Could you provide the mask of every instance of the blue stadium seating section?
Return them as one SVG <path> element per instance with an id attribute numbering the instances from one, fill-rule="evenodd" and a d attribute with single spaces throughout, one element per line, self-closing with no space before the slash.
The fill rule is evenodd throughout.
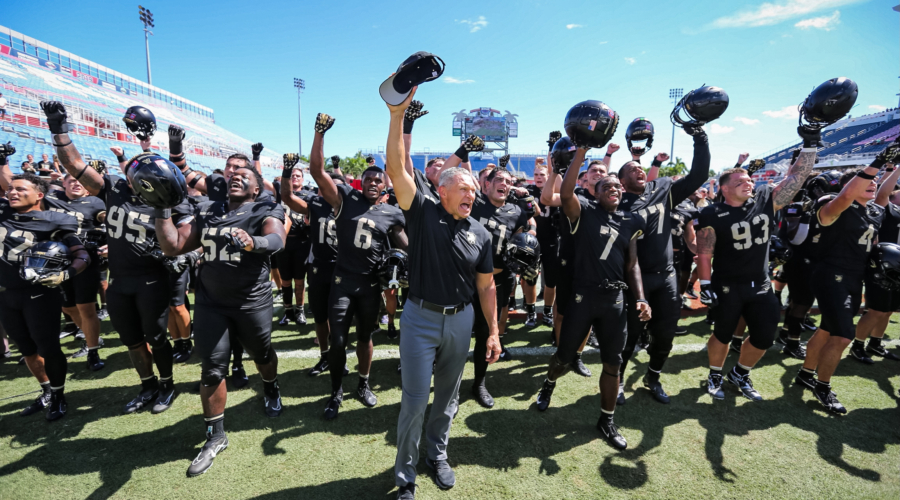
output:
<path id="1" fill-rule="evenodd" d="M 538 155 L 532 154 L 511 154 L 510 162 L 506 167 L 517 174 L 523 175 L 529 179 L 533 179 L 534 168 Z M 446 158 L 453 154 L 453 152 L 415 153 L 411 155 L 413 162 L 414 168 L 424 171 L 427 161 L 437 156 Z M 471 167 L 474 172 L 478 172 L 487 166 L 489 163 L 498 164 L 499 156 L 485 159 L 479 158 L 470 158 Z M 383 167 L 383 154 L 373 154 L 377 164 Z M 584 164 L 588 164 L 595 157 L 587 157 Z M 602 155 L 595 158 L 602 160 Z"/>
<path id="2" fill-rule="evenodd" d="M 839 125 L 832 129 L 824 131 L 821 138 L 826 147 L 819 149 L 819 158 L 823 158 L 833 155 L 861 155 L 869 153 L 877 153 L 883 150 L 900 132 L 900 119 L 895 112 L 887 114 L 886 121 L 873 122 L 857 125 L 852 121 L 843 126 Z M 802 143 L 798 142 L 788 147 L 767 155 L 763 158 L 769 163 L 776 163 L 791 157 L 792 151 L 800 147 Z M 861 116 L 858 120 L 866 118 Z"/>

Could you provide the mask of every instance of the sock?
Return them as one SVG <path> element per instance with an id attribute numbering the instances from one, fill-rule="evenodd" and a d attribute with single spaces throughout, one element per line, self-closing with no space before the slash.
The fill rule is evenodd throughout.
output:
<path id="1" fill-rule="evenodd" d="M 158 389 L 158 378 L 154 375 L 150 375 L 152 376 L 142 379 L 141 380 L 141 385 L 144 390 L 148 390 L 152 391 Z"/>
<path id="2" fill-rule="evenodd" d="M 174 339 L 173 342 L 173 350 L 177 352 L 177 351 L 181 350 L 181 348 L 183 341 L 182 339 Z"/>
<path id="3" fill-rule="evenodd" d="M 284 306 L 286 310 L 292 306 L 293 293 L 293 289 L 289 286 L 290 287 L 283 287 L 281 288 L 283 299 Z"/>
<path id="4" fill-rule="evenodd" d="M 277 380 L 277 376 L 276 379 L 269 381 L 263 379 L 264 387 L 264 392 L 268 397 L 274 398 L 279 395 L 279 388 Z"/>
<path id="5" fill-rule="evenodd" d="M 327 357 L 328 354 L 330 349 L 325 349 L 320 351 L 321 356 L 323 359 Z"/>
<path id="6" fill-rule="evenodd" d="M 106 303 L 102 303 L 101 305 L 101 309 L 107 309 L 107 305 Z"/>
<path id="7" fill-rule="evenodd" d="M 41 383 L 40 384 L 40 385 L 42 392 L 47 393 L 51 391 L 51 387 L 49 381 Z"/>
<path id="8" fill-rule="evenodd" d="M 816 380 L 815 389 L 817 393 L 824 394 L 828 394 L 831 390 L 830 386 L 830 382 L 824 382 L 820 380 Z"/>
<path id="9" fill-rule="evenodd" d="M 808 379 L 814 378 L 815 372 L 814 370 L 811 370 L 801 366 L 801 368 L 799 372 L 798 371 L 798 376 L 805 378 L 810 378 Z"/>
<path id="10" fill-rule="evenodd" d="M 647 379 L 651 382 L 658 382 L 660 378 L 660 372 L 649 368 L 645 375 Z"/>
<path id="11" fill-rule="evenodd" d="M 93 350 L 99 350 L 100 346 L 99 345 L 97 346 L 87 348 L 92 351 Z"/>
<path id="12" fill-rule="evenodd" d="M 875 349 L 879 349 L 881 346 L 882 338 L 875 337 L 871 337 L 869 340 L 868 344 L 869 348 Z"/>
<path id="13" fill-rule="evenodd" d="M 608 421 L 612 421 L 613 419 L 614 414 L 614 410 L 609 411 L 604 409 L 601 409 L 601 418 Z"/>
<path id="14" fill-rule="evenodd" d="M 732 344 L 736 343 L 738 344 L 742 344 L 743 340 L 743 336 L 733 336 L 732 340 Z"/>
<path id="15" fill-rule="evenodd" d="M 549 378 L 545 378 L 545 382 L 543 383 L 550 385 L 551 387 L 555 386 L 556 382 L 554 381 L 549 380 Z"/>
<path id="16" fill-rule="evenodd" d="M 750 369 L 739 364 L 736 364 L 733 368 L 733 372 L 741 377 L 744 377 L 749 374 Z"/>
<path id="17" fill-rule="evenodd" d="M 786 316 L 784 323 L 785 327 L 788 332 L 788 337 L 791 339 L 800 339 L 801 334 L 804 329 L 802 325 L 802 320 L 803 319 L 791 316 Z"/>
<path id="18" fill-rule="evenodd" d="M 161 377 L 159 378 L 159 382 L 161 386 L 168 386 L 173 384 L 173 376 L 168 376 L 170 377 Z"/>
<path id="19" fill-rule="evenodd" d="M 525 304 L 525 309 L 526 313 L 530 315 L 535 313 L 535 304 Z"/>
<path id="20" fill-rule="evenodd" d="M 50 387 L 50 392 L 58 397 L 63 396 L 64 392 L 64 384 L 63 386 L 57 387 Z"/>
<path id="21" fill-rule="evenodd" d="M 369 374 L 364 375 L 360 374 L 359 375 L 360 380 L 368 380 L 369 376 Z"/>
<path id="22" fill-rule="evenodd" d="M 722 374 L 722 367 L 718 367 L 710 366 L 710 375 L 717 375 L 721 376 Z"/>
<path id="23" fill-rule="evenodd" d="M 552 316 L 552 306 L 544 306 L 543 311 L 543 315 L 546 316 Z"/>
<path id="24" fill-rule="evenodd" d="M 224 425 L 224 413 L 215 416 L 206 418 L 205 419 L 206 432 L 208 439 L 219 438 L 225 436 Z"/>
<path id="25" fill-rule="evenodd" d="M 853 341 L 853 347 L 860 349 L 863 349 L 865 345 L 863 340 L 855 339 Z"/>

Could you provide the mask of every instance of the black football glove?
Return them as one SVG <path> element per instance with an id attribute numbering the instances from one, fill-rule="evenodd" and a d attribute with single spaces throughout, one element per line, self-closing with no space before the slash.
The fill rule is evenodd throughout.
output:
<path id="1" fill-rule="evenodd" d="M 690 122 L 683 125 L 683 130 L 690 136 L 694 137 L 707 136 L 701 124 L 693 123 Z"/>
<path id="2" fill-rule="evenodd" d="M 106 175 L 108 169 L 105 160 L 90 160 L 87 164 L 101 175 Z"/>
<path id="3" fill-rule="evenodd" d="M 164 264 L 167 269 L 170 273 L 179 274 L 183 273 L 187 268 L 189 264 L 188 258 L 184 255 L 180 255 L 175 257 L 168 257 L 164 260 Z"/>
<path id="4" fill-rule="evenodd" d="M 505 169 L 510 159 L 510 155 L 506 154 L 499 159 L 499 167 Z"/>
<path id="5" fill-rule="evenodd" d="M 762 159 L 757 159 L 751 161 L 747 169 L 747 173 L 751 176 L 758 171 L 764 168 L 766 164 L 766 161 Z"/>
<path id="6" fill-rule="evenodd" d="M 890 163 L 896 165 L 900 160 L 900 135 L 898 137 L 876 156 L 876 160 L 879 160 L 885 163 Z"/>
<path id="7" fill-rule="evenodd" d="M 423 103 L 417 100 L 413 100 L 405 111 L 404 118 L 404 134 L 411 134 L 413 126 L 415 120 L 429 113 L 427 110 L 423 111 Z"/>
<path id="8" fill-rule="evenodd" d="M 479 152 L 483 150 L 485 146 L 484 141 L 480 138 L 471 134 L 464 142 L 463 145 L 467 152 Z"/>
<path id="9" fill-rule="evenodd" d="M 803 141 L 803 148 L 817 148 L 824 147 L 824 145 L 821 141 L 821 129 L 812 126 L 800 125 L 797 130 L 799 135 Z"/>
<path id="10" fill-rule="evenodd" d="M 340 169 L 340 163 L 341 159 L 339 155 L 335 155 L 330 158 L 332 164 L 332 168 L 335 169 Z"/>
<path id="11" fill-rule="evenodd" d="M 9 142 L 5 144 L 0 144 L 0 165 L 3 165 L 7 163 L 7 157 L 15 154 L 16 150 L 14 146 Z"/>
<path id="12" fill-rule="evenodd" d="M 68 268 L 63 270 L 57 271 L 42 275 L 37 280 L 38 283 L 48 287 L 57 287 L 67 280 L 71 278 L 71 272 Z"/>
<path id="13" fill-rule="evenodd" d="M 41 101 L 40 105 L 45 114 L 50 132 L 55 135 L 68 133 L 70 129 L 67 118 L 67 113 L 65 108 L 61 102 L 55 101 Z"/>
<path id="14" fill-rule="evenodd" d="M 531 267 L 527 268 L 523 271 L 521 276 L 526 280 L 535 280 L 539 275 L 539 266 L 534 266 L 536 267 Z"/>
<path id="15" fill-rule="evenodd" d="M 319 113 L 316 118 L 315 125 L 315 132 L 320 134 L 324 134 L 333 126 L 335 119 L 328 115 L 324 113 Z"/>
<path id="16" fill-rule="evenodd" d="M 179 159 L 183 153 L 183 141 L 185 138 L 185 130 L 176 125 L 170 125 L 168 130 L 170 157 L 175 157 Z"/>
<path id="17" fill-rule="evenodd" d="M 262 150 L 263 151 L 264 147 L 262 143 L 256 143 L 251 146 L 252 156 L 253 161 L 259 161 Z"/>
<path id="18" fill-rule="evenodd" d="M 717 295 L 713 289 L 711 284 L 701 284 L 701 288 L 700 299 L 701 303 L 705 305 L 711 309 L 718 305 L 718 300 Z"/>
<path id="19" fill-rule="evenodd" d="M 283 155 L 283 167 L 282 178 L 289 179 L 295 166 L 299 163 L 300 158 L 299 154 L 295 153 L 287 153 Z"/>
<path id="20" fill-rule="evenodd" d="M 562 138 L 562 134 L 558 131 L 552 131 L 554 132 L 550 132 L 548 142 L 549 150 L 553 151 L 552 150 L 555 144 L 558 140 Z"/>

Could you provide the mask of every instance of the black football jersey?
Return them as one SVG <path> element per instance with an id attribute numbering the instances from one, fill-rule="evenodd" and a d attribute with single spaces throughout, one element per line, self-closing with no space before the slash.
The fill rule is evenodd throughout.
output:
<path id="1" fill-rule="evenodd" d="M 386 251 L 392 247 L 388 235 L 391 228 L 395 226 L 404 226 L 405 220 L 401 210 L 385 203 L 374 205 L 370 203 L 361 192 L 345 184 L 337 186 L 339 194 L 342 198 L 342 206 L 335 218 L 338 247 L 337 267 L 346 272 L 361 275 L 371 275 L 380 267 Z"/>
<path id="2" fill-rule="evenodd" d="M 558 254 L 562 265 L 573 265 L 575 258 L 575 243 L 573 235 L 571 231 L 572 226 L 562 209 L 558 209 L 557 218 L 557 230 L 559 237 L 559 247 Z M 582 198 L 587 199 L 594 199 L 587 190 L 577 187 L 573 190 L 580 203 Z"/>
<path id="3" fill-rule="evenodd" d="M 233 210 L 228 210 L 228 202 L 211 201 L 198 206 L 194 216 L 200 233 L 203 250 L 202 263 L 199 267 L 199 285 L 197 289 L 198 304 L 246 310 L 256 309 L 262 306 L 270 307 L 271 287 L 269 282 L 270 260 L 268 255 L 246 251 L 229 246 L 225 235 L 236 229 L 242 229 L 252 236 L 262 236 L 264 222 L 271 217 L 284 224 L 284 212 L 281 206 L 273 202 L 248 202 Z"/>
<path id="4" fill-rule="evenodd" d="M 312 242 L 312 254 L 314 262 L 323 263 L 337 261 L 337 234 L 334 214 L 332 208 L 323 197 L 310 193 L 305 199 L 308 206 L 310 230 Z"/>
<path id="5" fill-rule="evenodd" d="M 417 189 L 422 191 L 428 201 L 431 201 L 436 203 L 440 203 L 440 199 L 437 186 L 435 186 L 428 180 L 426 175 L 421 170 L 414 169 L 414 179 Z"/>
<path id="6" fill-rule="evenodd" d="M 690 193 L 685 194 L 679 193 L 685 189 L 674 189 L 681 186 L 670 177 L 663 177 L 646 183 L 643 193 L 639 195 L 631 193 L 623 192 L 621 201 L 618 208 L 620 211 L 635 212 L 646 221 L 646 231 L 641 235 L 637 245 L 638 249 L 638 257 L 642 272 L 653 273 L 669 271 L 673 270 L 672 237 L 672 219 L 671 214 L 675 206 L 683 201 Z"/>
<path id="7" fill-rule="evenodd" d="M 109 271 L 114 276 L 154 274 L 166 270 L 162 263 L 149 256 L 148 252 L 156 243 L 154 209 L 146 204 L 135 195 L 124 178 L 104 176 L 104 185 L 97 197 L 105 201 L 107 212 L 106 222 L 109 252 Z M 172 221 L 177 226 L 189 222 L 192 217 L 193 209 L 188 202 L 184 202 L 172 209 Z"/>
<path id="8" fill-rule="evenodd" d="M 44 199 L 47 210 L 64 213 L 75 217 L 78 224 L 78 230 L 76 234 L 80 236 L 86 232 L 96 228 L 100 224 L 96 217 L 107 210 L 104 203 L 100 198 L 93 196 L 86 196 L 76 199 L 69 199 L 64 191 L 56 191 L 47 194 Z"/>
<path id="9" fill-rule="evenodd" d="M 303 214 L 289 209 L 285 209 L 286 218 L 290 218 L 291 226 L 287 234 L 286 249 L 296 249 L 300 248 L 310 240 L 310 225 L 307 221 L 307 217 Z M 303 190 L 294 192 L 294 195 L 304 199 L 310 194 L 308 191 Z"/>
<path id="10" fill-rule="evenodd" d="M 21 214 L 9 207 L 8 203 L 5 199 L 0 201 L 0 240 L 2 244 L 0 256 L 0 286 L 10 289 L 26 288 L 32 285 L 20 277 L 20 267 L 23 260 L 22 254 L 29 248 L 35 244 L 43 241 L 54 240 L 59 241 L 65 239 L 71 243 L 71 239 L 76 233 L 78 229 L 78 223 L 74 217 L 65 213 L 50 211 L 32 211 Z"/>
<path id="11" fill-rule="evenodd" d="M 704 208 L 700 212 L 697 227 L 697 231 L 710 227 L 714 228 L 716 240 L 712 263 L 713 273 L 717 278 L 742 282 L 765 281 L 768 275 L 768 251 L 770 236 L 775 231 L 772 194 L 774 185 L 764 185 L 759 188 L 751 198 L 740 207 L 733 207 L 723 202 L 718 202 Z"/>
<path id="12" fill-rule="evenodd" d="M 495 269 L 507 269 L 503 259 L 503 253 L 507 240 L 521 228 L 525 227 L 529 218 L 518 205 L 507 203 L 500 207 L 497 207 L 491 203 L 487 196 L 477 191 L 470 217 L 482 224 L 492 236 L 492 252 Z"/>
<path id="13" fill-rule="evenodd" d="M 608 282 L 624 282 L 626 257 L 632 239 L 641 235 L 646 224 L 640 216 L 634 213 L 617 211 L 608 213 L 595 199 L 579 198 L 582 213 L 573 226 L 572 232 L 578 249 L 575 255 L 574 282 L 577 287 L 602 287 Z"/>
<path id="14" fill-rule="evenodd" d="M 195 196 L 187 196 L 187 200 L 192 206 L 196 207 L 202 203 L 210 201 L 209 197 L 204 195 L 197 195 Z"/>
<path id="15" fill-rule="evenodd" d="M 542 248 L 550 246 L 558 246 L 559 240 L 557 229 L 558 220 L 560 208 L 556 207 L 552 207 L 546 206 L 540 203 L 541 189 L 535 185 L 527 185 L 526 188 L 534 198 L 537 205 L 537 209 L 534 216 L 536 227 L 536 236 Z"/>
<path id="16" fill-rule="evenodd" d="M 893 203 L 888 202 L 885 211 L 884 219 L 878 234 L 879 242 L 883 242 L 900 244 L 900 206 Z"/>
<path id="17" fill-rule="evenodd" d="M 281 183 L 280 179 L 277 179 L 272 182 L 275 191 L 274 197 L 276 202 L 280 204 L 282 202 L 281 193 Z"/>
<path id="18" fill-rule="evenodd" d="M 821 225 L 821 234 L 818 245 L 818 262 L 825 265 L 838 268 L 853 273 L 862 273 L 865 269 L 866 262 L 868 255 L 871 250 L 884 218 L 885 209 L 871 201 L 864 206 L 855 201 L 829 226 Z M 816 207 L 816 214 L 829 200 L 822 198 Z"/>
<path id="19" fill-rule="evenodd" d="M 699 216 L 699 211 L 695 205 L 689 200 L 684 200 L 673 208 L 670 213 L 671 223 L 671 237 L 673 250 L 677 248 L 680 251 L 688 250 L 684 240 L 684 233 L 685 229 L 688 224 L 693 224 L 693 220 Z"/>

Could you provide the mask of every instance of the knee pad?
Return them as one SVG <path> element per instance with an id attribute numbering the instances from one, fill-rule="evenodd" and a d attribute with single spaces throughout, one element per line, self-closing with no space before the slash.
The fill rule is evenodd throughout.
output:
<path id="1" fill-rule="evenodd" d="M 258 365 L 265 365 L 270 363 L 277 356 L 274 350 L 270 345 L 265 353 L 257 359 L 254 359 L 254 363 Z"/>
<path id="2" fill-rule="evenodd" d="M 368 343 L 372 338 L 373 333 L 376 331 L 380 331 L 380 327 L 376 327 L 376 329 L 367 333 L 365 330 L 357 330 L 358 342 L 361 343 Z"/>
<path id="3" fill-rule="evenodd" d="M 169 346 L 171 349 L 171 345 L 166 334 L 160 335 L 146 338 L 148 342 L 153 350 L 160 349 L 165 349 L 165 346 Z"/>
<path id="4" fill-rule="evenodd" d="M 766 350 L 770 348 L 774 343 L 777 332 L 777 328 L 770 333 L 750 335 L 749 340 L 750 344 L 754 347 L 761 350 Z"/>
<path id="5" fill-rule="evenodd" d="M 227 365 L 215 365 L 213 366 L 204 366 L 202 371 L 201 382 L 204 387 L 217 387 L 225 378 L 227 369 Z"/>

